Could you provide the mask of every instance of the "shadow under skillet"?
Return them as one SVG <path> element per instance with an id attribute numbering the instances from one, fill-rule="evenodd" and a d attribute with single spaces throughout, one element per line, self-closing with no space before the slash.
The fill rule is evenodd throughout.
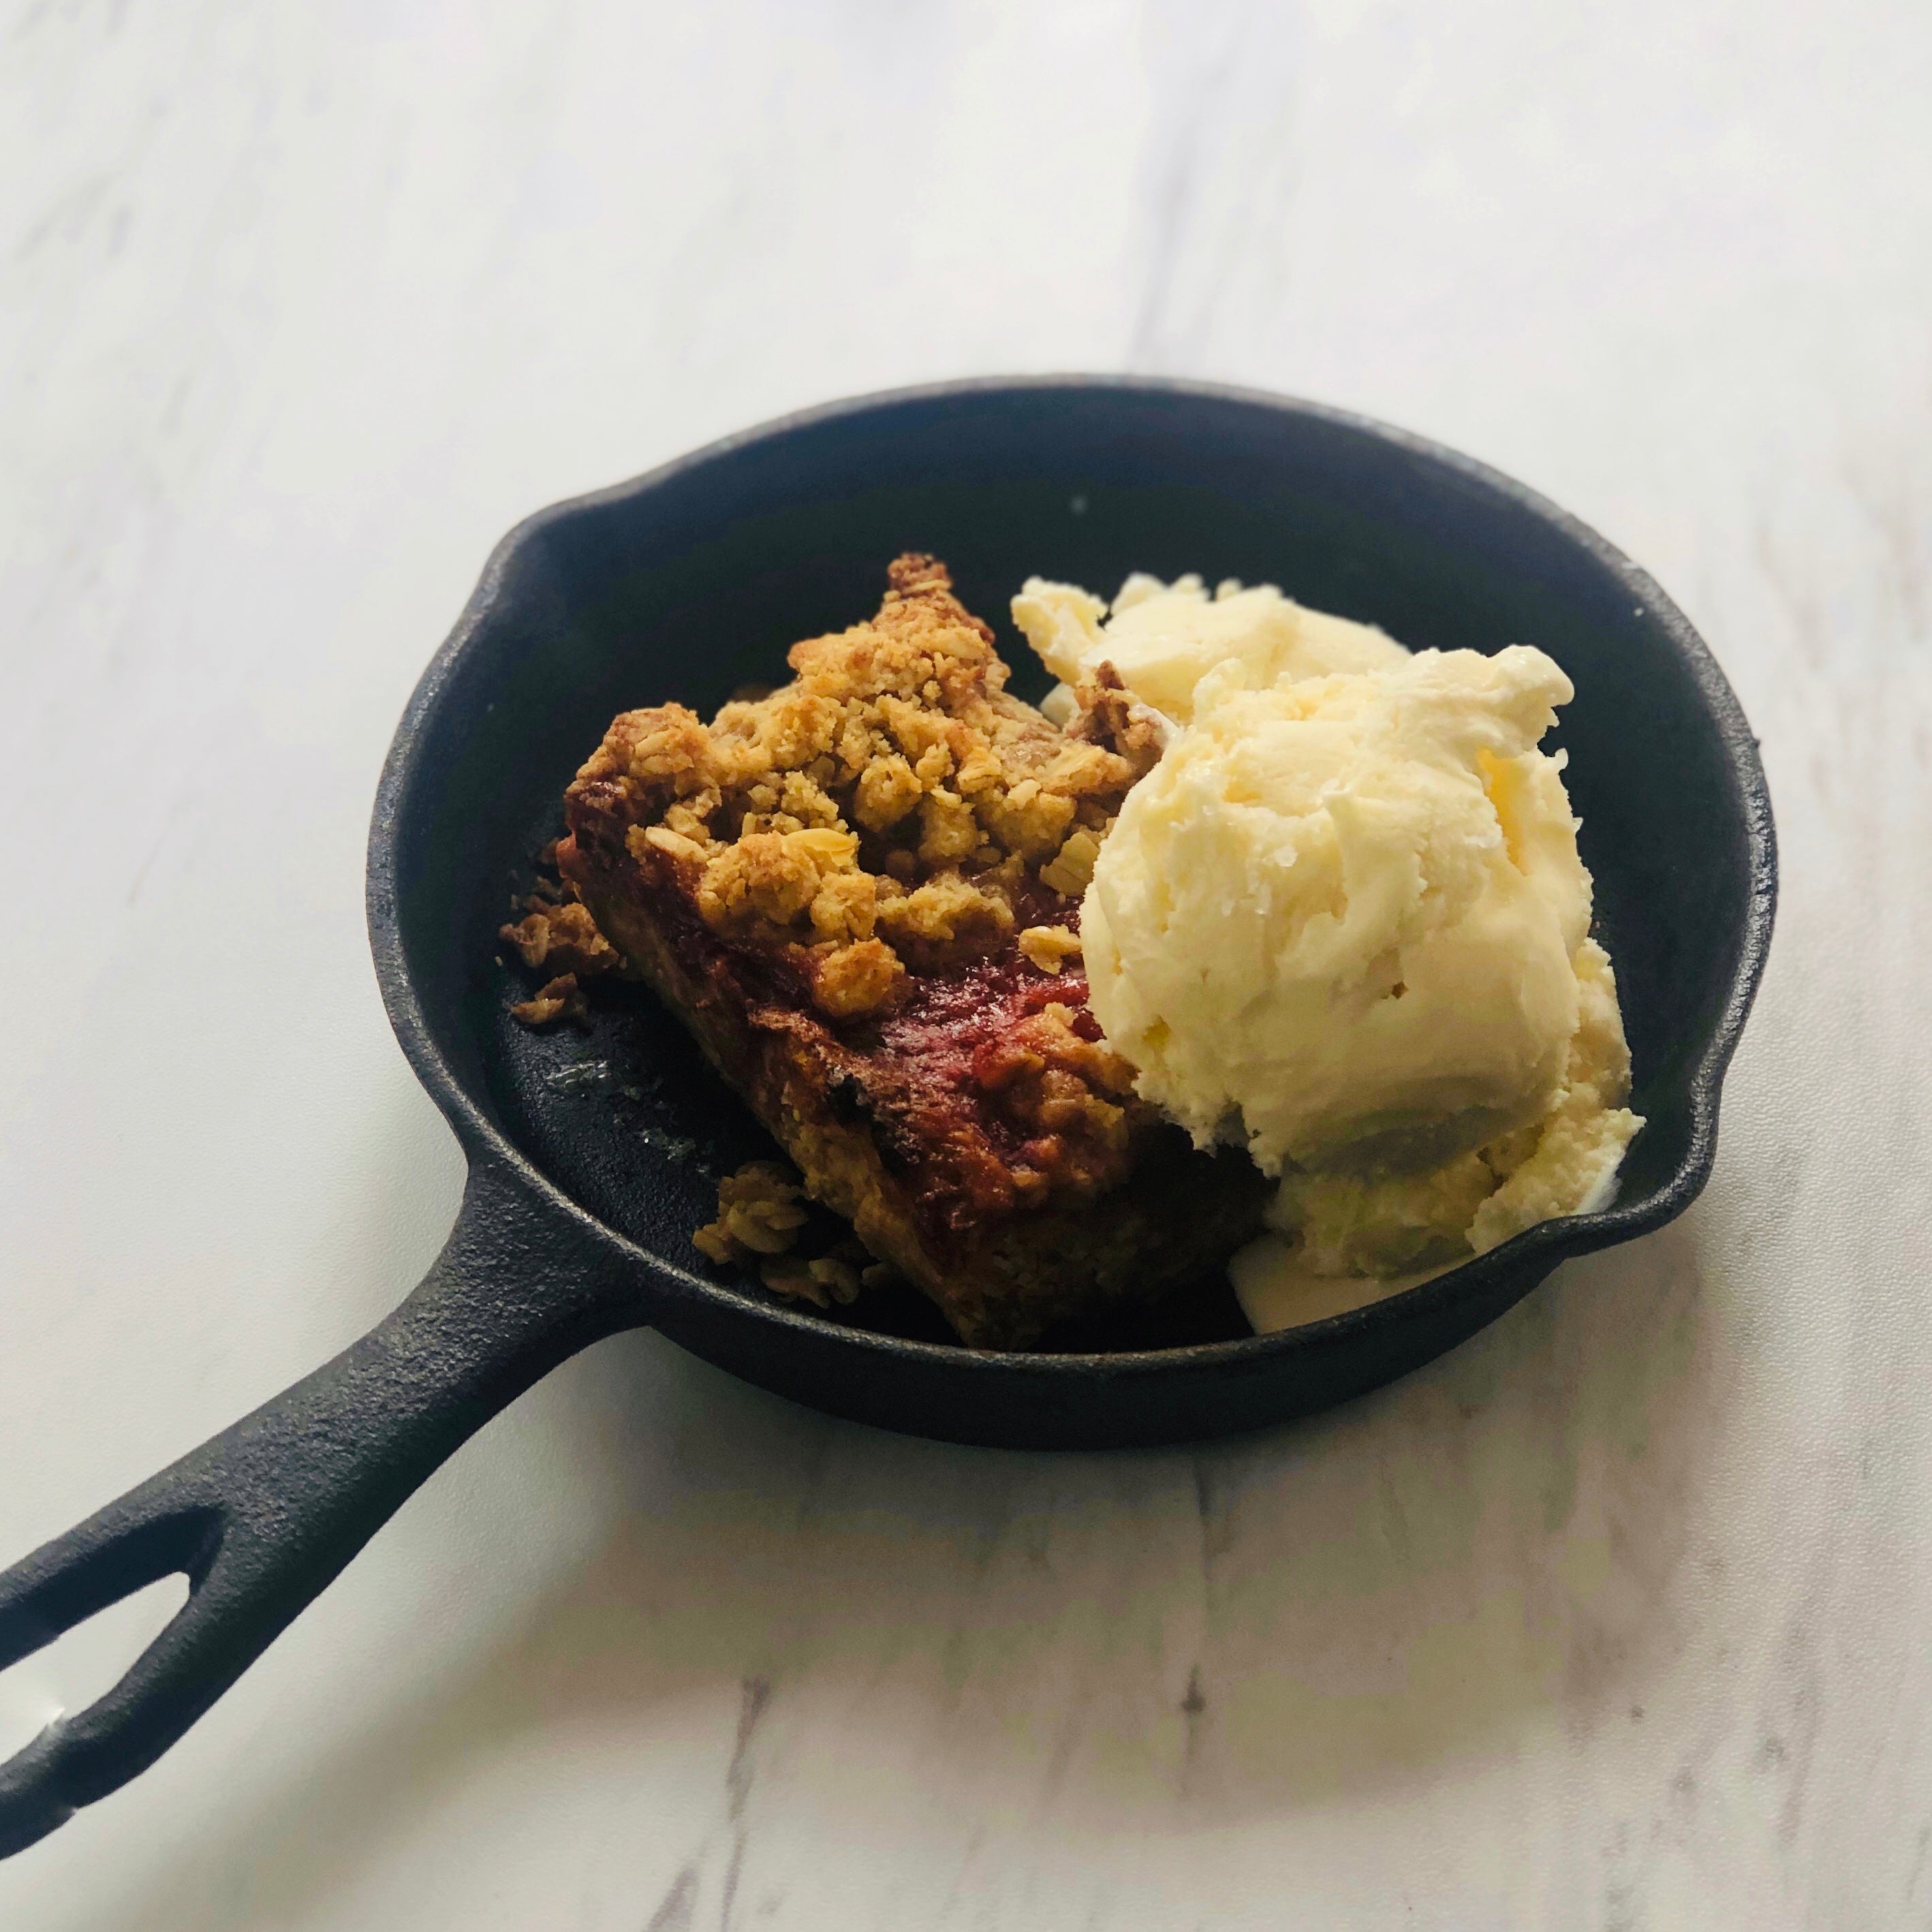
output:
<path id="1" fill-rule="evenodd" d="M 1166 1589 L 1198 1589 L 1209 1568 L 1227 1602 L 1190 1670 L 1156 1646 L 1109 1649 L 1100 1665 L 1118 1674 L 1106 1712 L 1148 1774 L 1132 1791 L 1076 1754 L 1064 1773 L 1054 1832 L 1097 1850 L 1129 1823 L 1164 1829 L 1180 1797 L 1224 1828 L 1402 1786 L 1487 1750 L 1510 1750 L 1557 1711 L 1582 1736 L 1671 1720 L 1654 1703 L 1682 1633 L 1661 1609 L 1694 1556 L 1702 1473 L 1729 1427 L 1735 1379 L 1713 1374 L 1724 1317 L 1688 1223 L 1574 1265 L 1470 1345 L 1359 1404 L 1226 1443 L 1050 1460 L 862 1432 L 770 1396 L 642 1334 L 606 1342 L 538 1398 L 557 1466 L 591 1468 L 628 1499 L 593 1552 L 546 1577 L 502 1630 L 457 1663 L 441 1656 L 367 1724 L 248 1787 L 199 1842 L 172 1841 L 125 1861 L 97 1904 L 60 1918 L 62 1932 L 237 1932 L 302 1916 L 406 1858 L 410 1835 L 484 1766 L 514 1765 L 535 1736 L 565 1724 L 616 1750 L 677 1751 L 695 1777 L 724 1773 L 734 1709 L 751 1743 L 730 1764 L 761 1804 L 760 1727 L 794 1737 L 866 1697 L 876 1756 L 900 1762 L 942 1738 L 964 1799 L 1041 1774 L 1042 1683 L 1057 1679 L 1096 1604 L 1113 1628 L 1160 1618 Z M 700 1828 L 665 1882 L 716 1893 L 730 1844 Z M 782 1801 L 837 1805 L 837 1754 L 806 1753 Z M 820 1846 L 830 1870 L 858 1868 L 870 1854 L 862 1817 Z M 1618 1589 L 1578 1588 L 1577 1549 L 1612 1550 Z M 950 1637 L 984 1660 L 969 1701 L 945 1672 Z M 1100 1562 L 1027 1558 L 1058 1526 Z M 508 1543 L 520 1534 L 514 1514 L 487 1535 Z M 771 1629 L 791 1633 L 775 1670 Z M 1259 1586 L 1285 1564 L 1297 1582 Z"/>

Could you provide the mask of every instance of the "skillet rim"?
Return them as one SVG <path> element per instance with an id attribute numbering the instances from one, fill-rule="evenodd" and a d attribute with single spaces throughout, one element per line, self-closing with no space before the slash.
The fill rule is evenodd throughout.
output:
<path id="1" fill-rule="evenodd" d="M 412 688 L 386 754 L 376 792 L 368 848 L 365 911 L 378 987 L 404 1055 L 456 1135 L 472 1171 L 486 1163 L 516 1178 L 544 1210 L 652 1280 L 657 1292 L 704 1300 L 718 1312 L 930 1367 L 1045 1377 L 1136 1378 L 1258 1364 L 1381 1330 L 1400 1330 L 1514 1276 L 1530 1289 L 1562 1261 L 1652 1232 L 1678 1216 L 1704 1188 L 1714 1160 L 1722 1084 L 1761 980 L 1774 920 L 1778 868 L 1774 822 L 1758 746 L 1731 686 L 1702 637 L 1651 575 L 1590 526 L 1539 492 L 1474 458 L 1361 413 L 1250 387 L 1173 378 L 1082 374 L 963 378 L 896 388 L 816 404 L 722 436 L 636 476 L 544 507 L 517 524 L 495 546 L 456 622 Z M 842 421 L 927 404 L 1056 393 L 1170 398 L 1222 403 L 1324 424 L 1434 466 L 1528 514 L 1587 554 L 1627 590 L 1682 662 L 1723 752 L 1742 820 L 1750 878 L 1730 990 L 1688 1081 L 1690 1124 L 1684 1154 L 1666 1183 L 1640 1201 L 1540 1223 L 1479 1258 L 1416 1287 L 1288 1330 L 1171 1348 L 1055 1353 L 979 1350 L 845 1328 L 752 1298 L 647 1250 L 591 1214 L 541 1170 L 480 1106 L 438 1046 L 410 971 L 400 930 L 396 882 L 397 850 L 413 780 L 459 661 L 502 603 L 512 568 L 536 538 L 574 516 L 633 500 L 738 452 Z"/>

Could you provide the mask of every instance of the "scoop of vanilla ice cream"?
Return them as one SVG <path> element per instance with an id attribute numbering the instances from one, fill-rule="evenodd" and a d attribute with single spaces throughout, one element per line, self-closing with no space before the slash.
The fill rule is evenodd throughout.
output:
<path id="1" fill-rule="evenodd" d="M 1355 667 L 1292 681 L 1311 616 L 1274 593 L 1242 592 L 1210 604 L 1196 589 L 1134 592 L 1106 627 L 1099 649 L 1140 696 L 1190 722 L 1159 764 L 1131 792 L 1097 861 L 1082 926 L 1092 1010 L 1112 1044 L 1136 1067 L 1138 1090 L 1207 1143 L 1238 1137 L 1262 1167 L 1373 1174 L 1437 1166 L 1543 1115 L 1561 1091 L 1581 998 L 1574 960 L 1588 931 L 1592 896 L 1557 760 L 1534 748 L 1573 689 L 1559 668 L 1535 649 L 1409 654 L 1365 626 L 1315 631 L 1306 649 L 1359 652 Z M 1248 640 L 1202 672 L 1202 616 L 1232 606 L 1258 614 L 1239 633 Z M 1136 615 L 1166 604 L 1198 627 L 1149 628 L 1132 679 L 1116 650 Z M 1098 600 L 1048 597 L 1033 584 L 1034 602 L 1086 632 Z M 1054 649 L 1075 650 L 1057 615 Z"/>
<path id="2" fill-rule="evenodd" d="M 1298 605 L 1271 584 L 1246 589 L 1230 579 L 1210 596 L 1198 575 L 1186 575 L 1172 584 L 1138 572 L 1127 578 L 1112 606 L 1078 586 L 1030 578 L 1011 604 L 1014 620 L 1048 669 L 1070 688 L 1092 676 L 1102 662 L 1111 662 L 1128 691 L 1172 719 L 1185 724 L 1192 718 L 1194 688 L 1209 670 L 1231 661 L 1239 664 L 1247 682 L 1258 687 L 1308 676 L 1386 668 L 1408 657 L 1404 648 L 1378 628 Z"/>
<path id="3" fill-rule="evenodd" d="M 1077 586 L 1030 579 L 1012 614 L 1061 685 L 1047 704 L 1072 715 L 1076 686 L 1109 662 L 1166 746 L 1162 763 L 1132 794 L 1103 851 L 1083 907 L 1082 932 L 1094 1012 L 1139 1072 L 1138 1088 L 1205 1139 L 1239 1137 L 1281 1181 L 1263 1234 L 1231 1259 L 1229 1274 L 1249 1318 L 1263 1331 L 1335 1313 L 1427 1280 L 1552 1216 L 1604 1205 L 1640 1119 L 1626 1107 L 1630 1069 L 1610 959 L 1587 932 L 1591 896 L 1556 760 L 1534 748 L 1570 688 L 1539 652 L 1410 656 L 1382 632 L 1297 605 L 1275 590 L 1132 575 L 1110 606 Z"/>
<path id="4" fill-rule="evenodd" d="M 1366 1178 L 1338 1173 L 1286 1174 L 1265 1216 L 1269 1229 L 1232 1257 L 1228 1272 L 1244 1312 L 1258 1332 L 1271 1332 L 1334 1314 L 1430 1279 L 1555 1216 L 1592 1213 L 1608 1204 L 1625 1150 L 1643 1122 L 1626 1106 L 1630 1065 L 1610 961 L 1596 940 L 1586 938 L 1574 958 L 1580 996 L 1580 1022 L 1569 1045 L 1563 1089 L 1538 1122 L 1421 1172 Z"/>

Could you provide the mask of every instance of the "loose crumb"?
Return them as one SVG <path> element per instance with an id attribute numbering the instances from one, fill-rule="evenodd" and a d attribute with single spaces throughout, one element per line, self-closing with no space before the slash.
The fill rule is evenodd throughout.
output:
<path id="1" fill-rule="evenodd" d="M 1022 951 L 1033 964 L 1043 972 L 1058 976 L 1066 958 L 1080 954 L 1082 946 L 1079 938 L 1063 926 L 1032 927 L 1022 932 L 1018 943 Z"/>
<path id="2" fill-rule="evenodd" d="M 561 967 L 568 975 L 590 976 L 613 970 L 621 964 L 620 956 L 599 931 L 589 909 L 577 901 L 553 904 L 533 895 L 526 901 L 526 916 L 518 923 L 502 926 L 500 936 L 514 948 L 526 968 Z"/>
<path id="3" fill-rule="evenodd" d="M 528 1027 L 538 1028 L 564 1021 L 581 1025 L 588 1024 L 589 1014 L 586 998 L 574 974 L 564 974 L 547 981 L 533 998 L 512 1006 L 512 1016 Z"/>
<path id="4" fill-rule="evenodd" d="M 574 887 L 554 876 L 560 840 L 552 839 L 538 854 L 538 865 L 554 874 L 538 878 L 531 892 L 512 904 L 524 914 L 521 920 L 500 928 L 500 937 L 514 948 L 524 965 L 530 970 L 548 969 L 552 975 L 533 997 L 512 1005 L 512 1016 L 524 1025 L 537 1028 L 561 1020 L 587 1026 L 590 1012 L 580 981 L 622 967 L 622 956 L 600 932 L 589 908 L 578 900 Z"/>
<path id="5" fill-rule="evenodd" d="M 760 1281 L 768 1291 L 784 1298 L 810 1300 L 821 1306 L 828 1306 L 828 1298 L 812 1276 L 808 1263 L 796 1256 L 785 1256 L 765 1259 L 758 1268 Z"/>
<path id="6" fill-rule="evenodd" d="M 718 1184 L 718 1219 L 694 1231 L 693 1243 L 707 1258 L 722 1266 L 754 1267 L 766 1289 L 784 1298 L 809 1301 L 821 1309 L 850 1304 L 865 1287 L 880 1286 L 886 1278 L 898 1279 L 896 1270 L 884 1270 L 856 1238 L 847 1234 L 823 1254 L 810 1257 L 792 1252 L 808 1227 L 804 1190 L 791 1171 L 776 1162 L 759 1161 L 747 1164 Z"/>
<path id="7" fill-rule="evenodd" d="M 860 1292 L 860 1274 L 847 1263 L 827 1257 L 808 1261 L 788 1255 L 764 1262 L 758 1270 L 762 1283 L 770 1292 L 784 1298 L 808 1301 L 822 1309 L 850 1304 Z"/>
<path id="8" fill-rule="evenodd" d="M 861 1280 L 860 1271 L 846 1262 L 830 1256 L 811 1261 L 807 1265 L 813 1280 L 828 1293 L 833 1302 L 848 1305 L 860 1292 Z"/>
<path id="9" fill-rule="evenodd" d="M 746 1165 L 718 1184 L 718 1219 L 694 1231 L 693 1240 L 702 1252 L 722 1264 L 748 1262 L 752 1257 L 781 1256 L 794 1246 L 807 1219 L 803 1190 L 785 1168 L 773 1162 L 757 1161 Z"/>

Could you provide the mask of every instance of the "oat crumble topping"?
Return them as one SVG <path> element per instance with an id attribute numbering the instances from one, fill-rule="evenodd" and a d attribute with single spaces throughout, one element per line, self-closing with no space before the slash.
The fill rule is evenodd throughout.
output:
<path id="1" fill-rule="evenodd" d="M 693 1244 L 710 1259 L 721 1265 L 754 1265 L 766 1288 L 784 1298 L 808 1300 L 820 1308 L 850 1304 L 864 1288 L 875 1288 L 898 1278 L 896 1270 L 880 1262 L 855 1238 L 841 1239 L 824 1254 L 808 1257 L 792 1252 L 805 1232 L 808 1220 L 805 1190 L 791 1172 L 776 1162 L 754 1160 L 718 1183 L 718 1219 L 694 1231 Z"/>
<path id="2" fill-rule="evenodd" d="M 784 950 L 806 974 L 814 1005 L 836 1020 L 888 1009 L 902 994 L 908 974 L 942 970 L 995 950 L 1012 932 L 1030 883 L 1077 899 L 1127 788 L 1158 759 L 1160 745 L 1106 675 L 1081 691 L 1076 720 L 1064 731 L 1010 694 L 990 628 L 958 603 L 943 565 L 909 554 L 890 567 L 890 590 L 877 616 L 845 631 L 800 643 L 789 654 L 795 681 L 765 697 L 728 702 L 710 725 L 677 703 L 620 715 L 578 780 L 622 790 L 631 854 L 667 861 L 687 885 L 706 927 L 721 937 Z M 532 915 L 506 934 L 532 967 L 565 948 L 572 964 L 606 945 L 582 908 L 568 906 Z M 1030 961 L 1048 972 L 1078 950 L 1076 934 L 1060 926 L 1028 927 L 1021 942 Z"/>
<path id="3" fill-rule="evenodd" d="M 532 998 L 515 1004 L 511 1008 L 512 1016 L 526 1026 L 538 1028 L 562 1020 L 583 1025 L 588 1023 L 589 1011 L 586 1000 L 574 974 L 564 974 L 548 980 Z"/>
<path id="4" fill-rule="evenodd" d="M 519 922 L 501 928 L 500 937 L 518 952 L 525 966 L 532 970 L 548 967 L 574 977 L 589 977 L 615 968 L 622 964 L 620 955 L 598 929 L 589 909 L 573 898 L 560 902 L 538 892 L 524 900 L 525 916 Z"/>

